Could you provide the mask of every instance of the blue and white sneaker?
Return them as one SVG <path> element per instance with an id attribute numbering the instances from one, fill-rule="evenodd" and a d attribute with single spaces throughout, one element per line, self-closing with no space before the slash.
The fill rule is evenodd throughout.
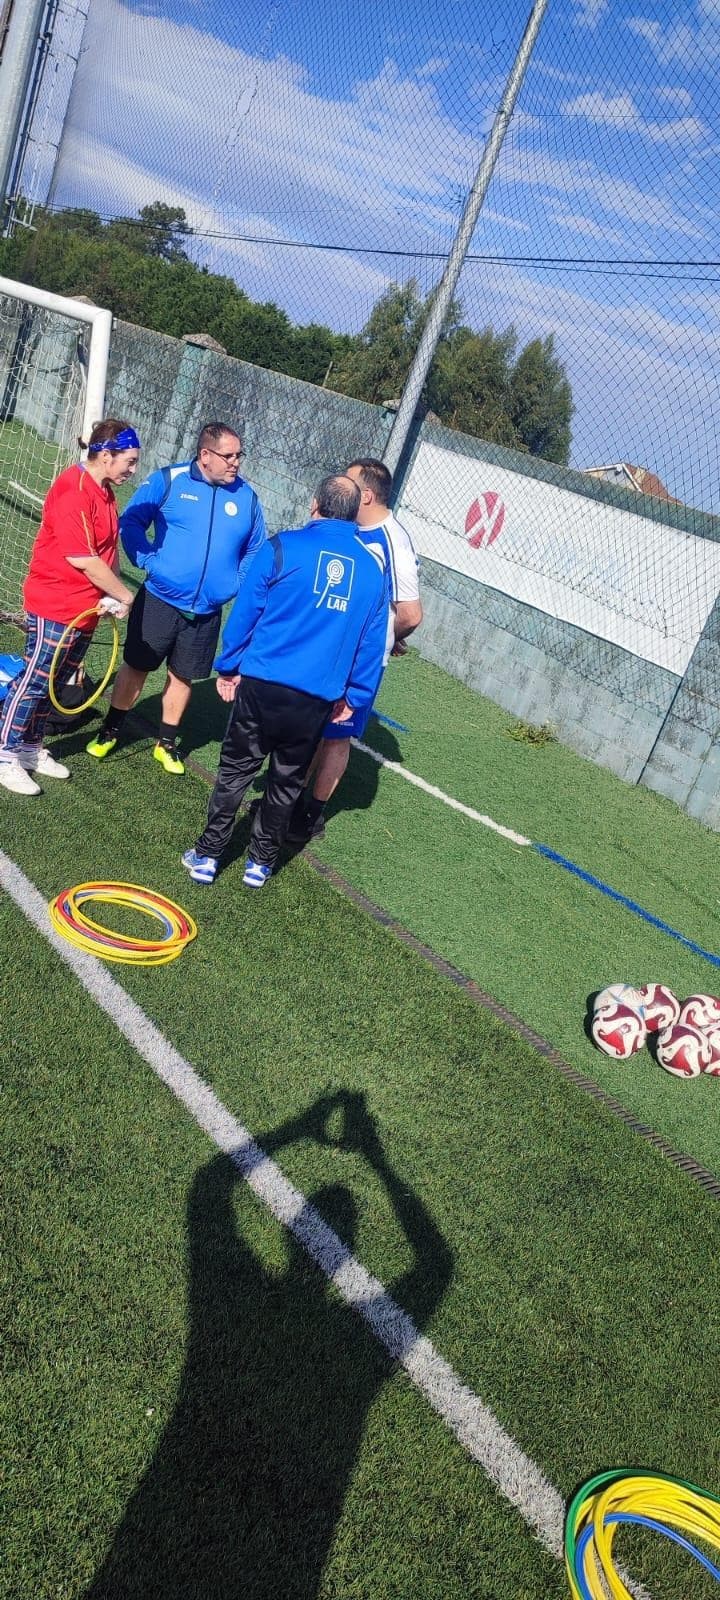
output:
<path id="1" fill-rule="evenodd" d="M 272 867 L 268 865 L 257 863 L 250 858 L 246 862 L 242 881 L 244 885 L 255 888 L 262 888 L 272 873 Z"/>
<path id="2" fill-rule="evenodd" d="M 212 857 L 199 855 L 193 847 L 182 855 L 182 863 L 189 872 L 192 879 L 197 882 L 205 884 L 210 884 L 214 882 L 218 867 L 218 859 Z"/>

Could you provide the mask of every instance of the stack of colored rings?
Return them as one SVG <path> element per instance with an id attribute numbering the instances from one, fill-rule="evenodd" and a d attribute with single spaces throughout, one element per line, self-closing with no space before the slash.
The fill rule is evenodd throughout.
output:
<path id="1" fill-rule="evenodd" d="M 701 1539 L 715 1551 L 720 1550 L 720 1498 L 689 1483 L 665 1474 L 628 1470 L 616 1470 L 598 1475 L 587 1482 L 573 1498 L 567 1515 L 565 1531 L 565 1561 L 573 1600 L 607 1600 L 608 1594 L 615 1600 L 632 1600 L 631 1593 L 613 1565 L 612 1547 L 616 1528 L 621 1524 L 632 1524 L 648 1528 L 670 1540 L 695 1558 L 716 1580 L 720 1581 L 720 1568 L 685 1535 L 690 1534 Z"/>
<path id="2" fill-rule="evenodd" d="M 55 930 L 79 949 L 107 960 L 140 966 L 157 966 L 175 960 L 197 935 L 197 926 L 189 915 L 168 898 L 150 890 L 129 883 L 97 881 L 84 883 L 64 891 L 49 903 L 50 917 Z M 155 939 L 137 939 L 118 933 L 93 920 L 82 909 L 88 902 L 127 907 L 147 914 L 162 925 L 162 937 Z"/>

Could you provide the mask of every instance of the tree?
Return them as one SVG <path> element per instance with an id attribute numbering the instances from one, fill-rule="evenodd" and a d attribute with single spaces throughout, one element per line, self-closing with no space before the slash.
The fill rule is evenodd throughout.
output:
<path id="1" fill-rule="evenodd" d="M 497 336 L 489 326 L 479 334 L 461 325 L 440 345 L 428 379 L 427 394 L 429 405 L 447 425 L 477 437 L 508 445 L 516 444 L 516 435 L 508 410 L 508 396 L 512 364 L 517 341 L 514 327 Z"/>
<path id="2" fill-rule="evenodd" d="M 338 334 L 318 323 L 296 328 L 277 304 L 253 302 L 237 283 L 190 262 L 181 243 L 192 233 L 183 210 L 158 200 L 140 210 L 137 219 L 122 218 L 105 225 L 96 212 L 81 207 L 58 213 L 36 210 L 34 231 L 19 230 L 12 238 L 0 241 L 0 268 L 5 274 L 62 294 L 84 293 L 119 317 L 175 337 L 204 331 L 218 340 L 232 356 L 317 384 L 327 379 L 331 389 L 375 403 L 399 398 L 433 302 L 433 293 L 423 299 L 416 280 L 390 285 L 377 300 L 360 335 Z M 450 307 L 421 399 L 450 428 L 567 464 L 573 403 L 567 375 L 555 352 L 552 335 L 531 341 L 516 358 L 517 337 L 513 326 L 498 334 L 489 326 L 479 332 L 462 323 L 462 307 L 456 301 Z"/>
<path id="3" fill-rule="evenodd" d="M 381 295 L 348 355 L 338 363 L 334 386 L 340 391 L 371 402 L 380 402 L 398 397 L 406 378 L 421 334 L 425 309 L 416 280 L 410 279 L 404 286 L 393 284 Z"/>
<path id="4" fill-rule="evenodd" d="M 105 229 L 105 236 L 143 254 L 173 262 L 188 260 L 182 241 L 192 235 L 193 231 L 188 223 L 185 211 L 182 207 L 172 207 L 159 200 L 140 208 L 137 219 L 123 218 L 115 219 Z"/>
<path id="5" fill-rule="evenodd" d="M 510 375 L 508 409 L 517 438 L 531 453 L 562 465 L 568 464 L 571 437 L 571 422 L 574 409 L 570 384 L 564 369 L 554 350 L 554 339 L 552 333 L 544 339 L 533 340 L 521 352 Z"/>

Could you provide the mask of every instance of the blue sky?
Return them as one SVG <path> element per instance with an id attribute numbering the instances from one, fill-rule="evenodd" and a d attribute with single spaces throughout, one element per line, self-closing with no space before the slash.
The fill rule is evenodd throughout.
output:
<path id="1" fill-rule="evenodd" d="M 198 256 L 216 271 L 229 272 L 252 296 L 281 303 L 295 320 L 358 329 L 387 282 L 415 275 L 426 290 L 435 282 L 461 207 L 528 13 L 530 0 L 365 0 L 224 0 L 93 0 L 52 195 L 56 204 L 92 204 L 105 215 L 130 213 L 159 196 L 184 207 L 199 235 Z M 517 327 L 520 341 L 552 331 L 571 378 L 576 404 L 572 460 L 579 467 L 626 458 L 657 470 L 680 498 L 720 511 L 717 446 L 720 268 L 581 269 L 572 261 L 719 262 L 720 143 L 717 80 L 720 63 L 720 0 L 550 0 L 540 40 L 473 244 L 473 253 L 514 260 L 468 262 L 459 291 L 471 326 Z M 247 241 L 316 241 L 350 247 L 336 254 Z M 560 258 L 543 268 L 519 257 Z M 369 255 L 369 249 L 407 252 L 401 257 Z"/>

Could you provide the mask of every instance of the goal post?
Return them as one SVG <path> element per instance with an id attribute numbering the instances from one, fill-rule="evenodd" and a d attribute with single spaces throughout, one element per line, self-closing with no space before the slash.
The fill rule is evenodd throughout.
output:
<path id="1" fill-rule="evenodd" d="M 52 480 L 78 456 L 78 437 L 87 438 L 87 432 L 103 415 L 112 319 L 111 312 L 78 299 L 58 295 L 0 276 L 0 618 L 18 620 L 22 614 L 22 585 L 31 544 L 39 523 L 42 503 Z"/>

